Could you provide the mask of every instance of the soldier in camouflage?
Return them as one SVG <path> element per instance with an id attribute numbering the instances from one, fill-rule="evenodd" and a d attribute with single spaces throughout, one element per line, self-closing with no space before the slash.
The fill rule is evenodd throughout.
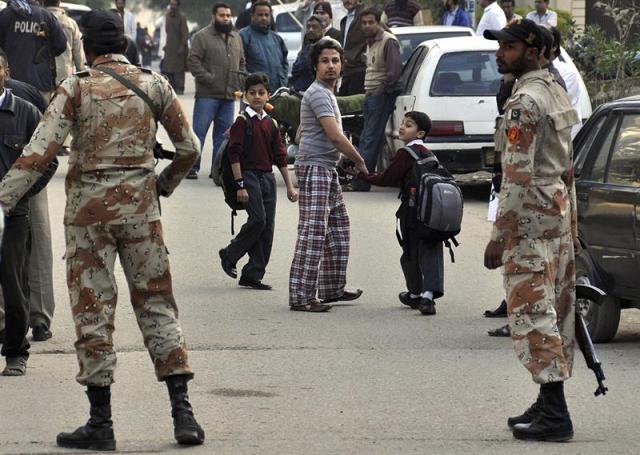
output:
<path id="1" fill-rule="evenodd" d="M 116 359 L 112 340 L 117 293 L 114 271 L 115 258 L 119 257 L 128 282 L 133 308 L 159 380 L 167 383 L 171 402 L 175 437 L 180 444 L 202 444 L 205 433 L 195 420 L 187 393 L 187 381 L 193 377 L 173 295 L 169 264 L 161 226 L 158 196 L 169 196 L 188 172 L 199 155 L 199 143 L 191 128 L 175 94 L 166 80 L 157 74 L 132 66 L 122 54 L 126 46 L 122 21 L 116 13 L 94 11 L 86 14 L 81 21 L 84 49 L 91 68 L 66 79 L 59 87 L 31 141 L 0 184 L 0 204 L 5 211 L 10 210 L 41 174 L 49 161 L 53 159 L 69 133 L 74 137 L 66 182 L 67 202 L 64 217 L 66 242 L 67 281 L 77 337 L 76 348 L 80 370 L 77 376 L 78 383 L 86 386 L 91 407 L 89 422 L 74 432 L 58 434 L 57 442 L 60 446 L 83 449 L 114 450 L 116 445 L 111 422 L 110 386 L 113 382 Z M 158 176 L 154 172 L 153 149 L 157 127 L 152 110 L 143 99 L 106 72 L 114 71 L 147 94 L 176 149 L 175 159 Z"/>
<path id="2" fill-rule="evenodd" d="M 502 150 L 503 175 L 497 216 L 490 241 L 485 252 L 485 267 L 492 269 L 503 266 L 509 324 L 516 354 L 540 388 L 537 400 L 524 414 L 507 419 L 515 438 L 529 440 L 565 441 L 573 438 L 573 427 L 567 408 L 563 387 L 564 381 L 571 376 L 574 352 L 575 270 L 574 256 L 577 245 L 576 209 L 571 138 L 571 127 L 580 120 L 566 93 L 549 72 L 540 66 L 540 53 L 544 45 L 543 36 L 534 22 L 525 19 L 512 21 L 502 30 L 485 31 L 485 38 L 499 41 L 497 62 L 500 73 L 513 73 L 517 80 L 496 131 L 496 148 Z"/>

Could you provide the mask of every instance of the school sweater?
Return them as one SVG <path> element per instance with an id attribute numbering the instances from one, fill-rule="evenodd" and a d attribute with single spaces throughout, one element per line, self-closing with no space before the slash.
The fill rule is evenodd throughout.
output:
<path id="1" fill-rule="evenodd" d="M 230 138 L 229 159 L 230 163 L 240 163 L 243 171 L 248 170 L 257 170 L 271 173 L 274 163 L 278 168 L 287 167 L 287 154 L 279 132 L 274 144 L 272 136 L 272 121 L 266 114 L 261 120 L 258 115 L 254 115 L 249 119 L 252 123 L 252 146 L 250 152 L 245 155 L 244 148 L 244 143 L 246 123 L 244 118 L 239 116 L 230 129 Z"/>
<path id="2" fill-rule="evenodd" d="M 360 178 L 376 186 L 381 186 L 400 187 L 405 193 L 407 190 L 407 186 L 412 177 L 412 173 L 415 162 L 414 158 L 404 149 L 400 149 L 393 157 L 387 169 L 382 173 L 369 174 L 369 176 L 359 175 Z M 426 157 L 434 154 L 426 148 L 421 140 L 415 140 L 406 145 L 410 146 L 419 156 Z"/>

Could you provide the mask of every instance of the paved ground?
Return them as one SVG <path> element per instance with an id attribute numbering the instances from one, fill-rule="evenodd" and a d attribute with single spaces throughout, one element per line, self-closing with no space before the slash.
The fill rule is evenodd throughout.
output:
<path id="1" fill-rule="evenodd" d="M 194 453 L 246 454 L 537 453 L 640 453 L 640 439 L 636 424 L 640 400 L 637 393 L 640 370 L 640 311 L 624 312 L 622 328 L 614 343 L 598 346 L 611 392 L 605 397 L 594 398 L 595 380 L 578 354 L 574 379 L 567 384 L 567 396 L 576 429 L 575 441 L 565 445 L 533 444 L 514 441 L 506 426 L 506 417 L 523 411 L 537 391 L 516 359 L 509 340 L 488 338 L 486 331 L 498 323 L 481 317 L 483 310 L 494 306 L 502 297 L 500 274 L 482 269 L 482 253 L 491 228 L 485 220 L 487 187 L 473 187 L 466 190 L 465 218 L 455 265 L 446 260 L 446 296 L 437 302 L 438 316 L 424 317 L 398 304 L 397 293 L 404 288 L 398 263 L 400 253 L 394 234 L 395 191 L 345 195 L 352 223 L 352 250 L 349 266 L 349 283 L 367 290 L 358 304 L 339 306 L 327 314 L 291 313 L 287 308 L 287 279 L 296 233 L 297 207 L 288 202 L 280 182 L 275 248 L 265 281 L 275 286 L 271 293 L 241 289 L 221 272 L 216 252 L 230 240 L 229 215 L 220 191 L 202 175 L 199 181 L 186 181 L 163 205 L 163 221 L 171 257 L 175 292 L 196 375 L 191 388 L 192 403 L 207 434 L 207 445 L 189 450 Z M 66 157 L 49 190 L 53 228 L 57 309 L 51 341 L 35 344 L 25 378 L 0 378 L 0 453 L 63 453 L 55 444 L 56 432 L 75 428 L 86 420 L 87 404 L 82 389 L 73 379 L 77 368 L 73 348 L 74 337 L 64 279 L 62 214 Z M 115 338 L 119 355 L 117 382 L 113 387 L 114 423 L 120 452 L 151 453 L 180 450 L 173 444 L 169 406 L 165 386 L 156 382 L 132 314 L 123 275 L 118 271 L 121 286 Z M 192 92 L 182 97 L 189 112 L 192 108 Z"/>

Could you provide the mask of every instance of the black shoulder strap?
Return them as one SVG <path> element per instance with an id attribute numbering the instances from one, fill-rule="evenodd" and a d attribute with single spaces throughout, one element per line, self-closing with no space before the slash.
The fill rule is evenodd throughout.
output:
<path id="1" fill-rule="evenodd" d="M 107 74 L 111 76 L 118 81 L 123 85 L 134 92 L 138 96 L 148 105 L 152 112 L 156 123 L 159 119 L 159 113 L 156 111 L 158 110 L 151 99 L 145 92 L 130 81 L 117 73 L 113 70 L 105 66 L 95 67 L 93 68 L 97 70 Z"/>
<path id="2" fill-rule="evenodd" d="M 426 157 L 422 157 L 417 154 L 412 148 L 408 146 L 405 146 L 401 149 L 407 151 L 410 155 L 411 156 L 419 163 L 417 164 L 425 164 L 431 162 L 436 163 L 436 165 L 440 164 L 437 158 L 434 154 L 431 155 Z"/>

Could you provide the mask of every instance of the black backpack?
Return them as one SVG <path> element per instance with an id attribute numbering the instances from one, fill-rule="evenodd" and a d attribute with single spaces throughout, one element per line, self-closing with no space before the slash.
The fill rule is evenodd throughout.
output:
<path id="1" fill-rule="evenodd" d="M 219 148 L 219 159 L 215 171 L 220 177 L 220 184 L 223 190 L 225 201 L 232 210 L 231 217 L 231 232 L 234 236 L 234 217 L 237 216 L 237 210 L 246 210 L 245 206 L 237 200 L 237 192 L 235 184 L 235 180 L 228 154 L 229 150 L 229 137 L 225 137 Z M 245 131 L 243 145 L 243 158 L 242 162 L 246 162 L 248 156 L 252 149 L 253 139 L 253 135 L 251 118 L 246 111 L 242 111 L 237 118 L 242 117 L 245 121 Z M 268 116 L 271 121 L 272 130 L 271 139 L 271 151 L 275 150 L 279 131 L 276 120 Z"/>
<path id="2" fill-rule="evenodd" d="M 451 242 L 457 247 L 459 244 L 455 236 L 460 233 L 463 213 L 463 196 L 460 188 L 448 170 L 441 165 L 435 155 L 424 157 L 419 156 L 414 150 L 407 146 L 402 148 L 415 159 L 412 181 L 415 186 L 415 192 L 409 195 L 408 203 L 410 211 L 409 216 L 415 217 L 415 229 L 419 239 L 431 242 L 443 242 L 450 252 L 452 262 L 455 262 Z"/>

